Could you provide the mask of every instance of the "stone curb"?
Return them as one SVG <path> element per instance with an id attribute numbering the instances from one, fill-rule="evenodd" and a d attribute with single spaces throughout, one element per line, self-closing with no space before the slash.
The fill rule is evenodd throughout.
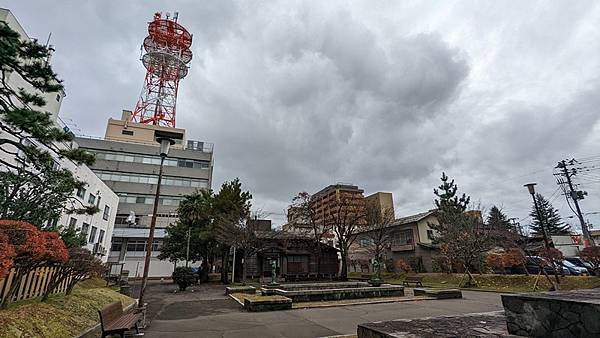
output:
<path id="1" fill-rule="evenodd" d="M 520 294 L 518 293 L 529 292 L 527 291 L 520 292 L 510 291 L 504 291 L 494 290 L 484 289 L 464 288 L 458 288 L 458 289 L 466 291 L 485 292 L 491 293 L 508 294 Z M 533 292 L 537 292 L 535 291 L 530 291 Z"/>
<path id="2" fill-rule="evenodd" d="M 377 300 L 361 302 L 350 303 L 330 304 L 317 304 L 308 306 L 300 307 L 293 307 L 292 310 L 297 310 L 313 308 L 319 308 L 338 307 L 358 305 L 379 304 L 387 303 L 406 302 L 414 301 L 433 300 L 437 300 L 437 298 L 424 296 L 422 297 L 415 297 L 404 299 L 389 299 Z M 295 303 L 300 305 L 301 303 Z"/>
<path id="3" fill-rule="evenodd" d="M 234 298 L 233 294 L 230 294 L 227 296 L 234 300 L 240 305 L 243 307 L 244 305 L 244 303 L 235 297 Z"/>

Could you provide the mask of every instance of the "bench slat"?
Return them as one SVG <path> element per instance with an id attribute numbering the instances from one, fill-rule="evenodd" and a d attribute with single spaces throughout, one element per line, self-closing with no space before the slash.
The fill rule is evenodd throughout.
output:
<path id="1" fill-rule="evenodd" d="M 108 330 L 131 329 L 132 329 L 141 317 L 141 314 L 135 313 L 130 313 L 124 315 L 108 325 L 105 329 Z"/>

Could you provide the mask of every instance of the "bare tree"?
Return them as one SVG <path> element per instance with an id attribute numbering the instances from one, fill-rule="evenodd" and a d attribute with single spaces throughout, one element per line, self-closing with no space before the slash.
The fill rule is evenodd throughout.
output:
<path id="1" fill-rule="evenodd" d="M 316 209 L 315 205 L 312 201 L 312 196 L 306 192 L 299 192 L 292 200 L 288 213 L 288 218 L 289 224 L 299 232 L 311 237 L 314 242 L 313 248 L 316 258 L 316 268 L 317 276 L 320 276 L 321 272 L 322 245 L 321 244 L 326 235 L 332 232 L 332 227 L 330 223 L 325 222 L 324 218 L 320 218 L 316 213 Z"/>
<path id="2" fill-rule="evenodd" d="M 365 231 L 363 238 L 369 240 L 366 249 L 373 258 L 376 263 L 377 269 L 375 270 L 377 279 L 380 279 L 380 271 L 386 249 L 389 245 L 391 241 L 391 227 L 394 222 L 394 214 L 393 209 L 389 208 L 381 209 L 373 205 L 367 205 L 366 210 L 366 222 Z"/>
<path id="3" fill-rule="evenodd" d="M 344 280 L 347 279 L 349 251 L 350 247 L 357 238 L 357 234 L 365 230 L 366 226 L 366 209 L 363 200 L 341 193 L 334 202 L 331 213 L 325 217 L 325 223 L 332 228 L 337 240 L 341 256 L 342 264 L 340 278 Z"/>

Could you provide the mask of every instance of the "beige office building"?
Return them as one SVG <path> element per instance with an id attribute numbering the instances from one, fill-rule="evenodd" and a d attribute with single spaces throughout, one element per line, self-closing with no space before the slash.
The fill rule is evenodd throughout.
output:
<path id="1" fill-rule="evenodd" d="M 131 277 L 140 277 L 143 273 L 143 264 L 160 165 L 159 146 L 155 139 L 162 137 L 168 137 L 176 141 L 164 163 L 156 231 L 149 276 L 154 277 L 169 277 L 174 269 L 174 263 L 157 260 L 165 233 L 165 228 L 177 220 L 176 209 L 183 197 L 199 189 L 210 189 L 212 181 L 213 155 L 212 144 L 187 139 L 185 129 L 134 123 L 129 121 L 130 111 L 123 111 L 122 119 L 109 119 L 104 138 L 77 137 L 79 146 L 96 155 L 96 162 L 91 168 L 119 197 L 119 201 L 109 257 L 109 262 L 122 262 Z"/>

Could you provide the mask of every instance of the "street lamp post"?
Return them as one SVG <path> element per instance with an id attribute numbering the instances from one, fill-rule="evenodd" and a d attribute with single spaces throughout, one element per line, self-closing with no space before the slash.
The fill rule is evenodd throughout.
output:
<path id="1" fill-rule="evenodd" d="M 160 162 L 159 173 L 154 201 L 148 240 L 146 247 L 146 254 L 145 258 L 142 282 L 138 298 L 138 307 L 144 307 L 143 299 L 145 290 L 147 284 L 149 268 L 151 257 L 157 216 L 161 185 L 163 170 L 164 159 L 167 157 L 170 146 L 176 143 L 172 139 L 164 137 L 165 138 L 157 138 L 156 141 L 160 143 L 160 154 L 161 160 Z"/>
<path id="2" fill-rule="evenodd" d="M 523 186 L 527 187 L 529 192 L 532 196 L 534 203 L 534 208 L 535 206 L 537 216 L 540 223 L 540 226 L 542 230 L 543 239 L 545 244 L 546 249 L 550 247 L 549 240 L 546 231 L 545 225 L 542 219 L 541 215 L 535 194 L 535 187 L 536 183 L 528 183 L 530 184 L 526 184 Z"/>
<path id="3" fill-rule="evenodd" d="M 536 183 L 530 183 L 524 185 L 532 196 L 534 204 L 538 218 L 541 228 L 546 250 L 547 250 L 555 245 L 551 245 L 548 238 L 544 222 L 542 219 L 537 200 L 535 197 L 535 188 Z M 559 286 L 560 282 L 558 275 L 558 269 L 562 268 L 560 264 L 556 264 L 553 259 L 550 259 L 550 262 L 553 269 L 555 278 L 556 284 L 552 283 L 549 277 L 547 277 L 549 282 L 553 285 L 553 290 L 559 290 Z M 542 267 L 541 262 L 539 266 L 541 272 L 543 272 L 547 276 L 543 266 Z"/>

